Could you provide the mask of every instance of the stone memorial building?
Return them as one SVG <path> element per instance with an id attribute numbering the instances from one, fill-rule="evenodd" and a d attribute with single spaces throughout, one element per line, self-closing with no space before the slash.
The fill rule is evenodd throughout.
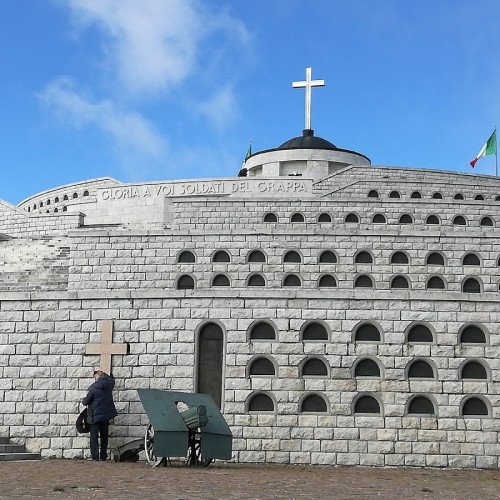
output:
<path id="1" fill-rule="evenodd" d="M 88 455 L 88 436 L 77 435 L 74 424 L 95 365 L 100 364 L 116 378 L 115 400 L 119 414 L 112 427 L 112 447 L 143 436 L 148 421 L 135 389 L 146 388 L 208 393 L 215 399 L 232 431 L 234 461 L 247 462 L 392 466 L 499 467 L 500 397 L 500 178 L 455 172 L 374 166 L 365 155 L 339 147 L 315 134 L 307 123 L 302 135 L 248 157 L 239 177 L 156 182 L 124 183 L 110 177 L 88 180 L 37 193 L 15 206 L 0 200 L 0 434 L 46 457 L 83 457 Z M 307 96 L 314 84 L 309 75 L 304 83 Z"/>

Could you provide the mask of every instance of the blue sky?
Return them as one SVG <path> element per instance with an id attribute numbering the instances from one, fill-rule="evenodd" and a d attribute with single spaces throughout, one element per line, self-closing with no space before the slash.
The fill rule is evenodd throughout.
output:
<path id="1" fill-rule="evenodd" d="M 291 81 L 304 79 L 306 66 L 312 66 L 313 78 L 326 80 L 326 87 L 312 90 L 312 126 L 316 134 L 343 148 L 355 150 L 370 157 L 374 165 L 407 166 L 495 174 L 495 157 L 481 159 L 474 172 L 468 164 L 500 121 L 500 1 L 494 0 L 118 0 L 1 0 L 0 5 L 0 93 L 2 116 L 0 131 L 1 198 L 15 204 L 33 194 L 62 184 L 109 175 L 125 182 L 236 176 L 251 139 L 253 152 L 276 147 L 289 138 L 300 135 L 304 124 L 304 90 L 291 88 Z"/>

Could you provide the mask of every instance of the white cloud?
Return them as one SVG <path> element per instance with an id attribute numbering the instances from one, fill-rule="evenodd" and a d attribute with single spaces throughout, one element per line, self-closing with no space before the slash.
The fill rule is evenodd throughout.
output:
<path id="1" fill-rule="evenodd" d="M 219 130 L 223 130 L 227 125 L 235 122 L 238 115 L 238 109 L 233 89 L 227 86 L 218 91 L 209 99 L 203 102 L 199 103 L 197 107 L 200 115 L 206 118 L 210 122 Z"/>
<path id="2" fill-rule="evenodd" d="M 111 100 L 104 100 L 95 102 L 89 97 L 77 91 L 72 80 L 66 77 L 62 77 L 47 85 L 39 95 L 41 99 L 59 118 L 77 128 L 92 126 L 96 127 L 111 138 L 116 149 L 123 155 L 131 154 L 135 156 L 146 156 L 152 159 L 158 160 L 165 154 L 166 146 L 164 139 L 157 133 L 149 122 L 137 113 L 120 109 Z"/>
<path id="3" fill-rule="evenodd" d="M 68 4 L 76 21 L 83 26 L 95 25 L 103 32 L 106 48 L 106 55 L 114 68 L 114 72 L 127 90 L 134 94 L 160 91 L 182 82 L 196 68 L 197 58 L 203 49 L 202 44 L 209 35 L 220 32 L 231 38 L 237 40 L 239 45 L 247 45 L 248 35 L 243 23 L 223 12 L 217 14 L 204 9 L 202 4 L 193 0 L 69 0 Z"/>
<path id="4" fill-rule="evenodd" d="M 39 96 L 46 106 L 64 122 L 76 128 L 94 127 L 111 139 L 110 143 L 119 154 L 122 165 L 130 176 L 144 176 L 145 171 L 154 169 L 153 160 L 164 165 L 167 153 L 167 139 L 161 136 L 150 122 L 137 111 L 137 104 L 144 98 L 171 96 L 171 100 L 164 107 L 169 118 L 162 123 L 163 130 L 171 123 L 182 121 L 182 115 L 201 117 L 217 131 L 223 130 L 239 116 L 237 100 L 233 87 L 238 74 L 235 70 L 235 60 L 241 66 L 243 52 L 249 54 L 249 34 L 243 22 L 231 16 L 227 10 L 210 8 L 198 0 L 52 0 L 63 8 L 68 9 L 83 43 L 87 43 L 86 35 L 92 36 L 102 51 L 92 54 L 93 63 L 98 63 L 99 72 L 81 70 L 79 81 L 66 77 L 57 78 L 40 92 Z M 174 164 L 178 157 L 168 148 Z M 81 88 L 92 89 L 87 94 Z M 107 96 L 105 89 L 113 89 Z M 177 91 L 182 83 L 182 93 Z M 205 99 L 199 96 L 211 96 Z"/>

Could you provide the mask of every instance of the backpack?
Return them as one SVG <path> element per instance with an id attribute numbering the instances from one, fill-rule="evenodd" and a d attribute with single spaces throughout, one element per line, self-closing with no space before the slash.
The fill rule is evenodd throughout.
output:
<path id="1" fill-rule="evenodd" d="M 90 432 L 90 425 L 87 420 L 87 408 L 85 408 L 79 415 L 77 418 L 76 422 L 76 426 L 77 432 L 81 434 Z"/>

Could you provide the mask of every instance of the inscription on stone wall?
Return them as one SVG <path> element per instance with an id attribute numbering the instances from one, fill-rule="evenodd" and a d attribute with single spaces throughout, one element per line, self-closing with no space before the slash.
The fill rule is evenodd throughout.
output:
<path id="1" fill-rule="evenodd" d="M 172 196 L 220 195 L 243 194 L 259 194 L 266 195 L 304 193 L 311 192 L 311 180 L 272 180 L 249 179 L 238 181 L 210 181 L 188 182 L 165 183 L 153 185 L 143 185 L 121 186 L 98 189 L 98 199 L 102 201 L 119 200 L 138 198 L 146 198 Z"/>

